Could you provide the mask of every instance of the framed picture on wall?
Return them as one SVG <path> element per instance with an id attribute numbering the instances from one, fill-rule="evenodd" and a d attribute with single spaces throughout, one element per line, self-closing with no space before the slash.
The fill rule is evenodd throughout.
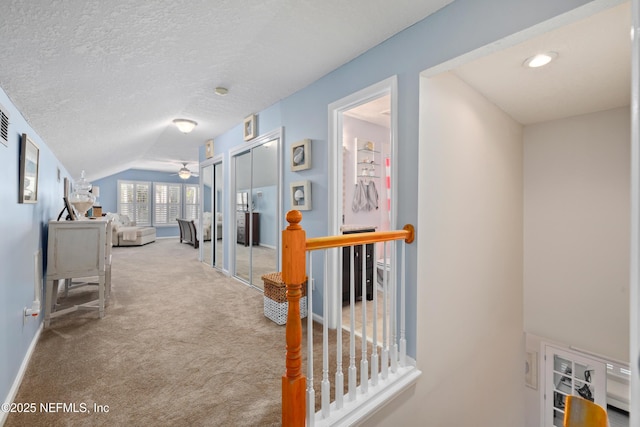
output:
<path id="1" fill-rule="evenodd" d="M 256 132 L 256 126 L 257 122 L 255 113 L 244 119 L 243 132 L 243 136 L 245 141 L 251 140 L 256 137 L 257 133 Z"/>
<path id="2" fill-rule="evenodd" d="M 312 206 L 311 185 L 310 181 L 306 180 L 304 181 L 292 182 L 290 185 L 290 200 L 292 209 L 303 210 L 311 210 Z"/>
<path id="3" fill-rule="evenodd" d="M 205 157 L 208 159 L 213 157 L 214 153 L 214 140 L 212 139 L 210 139 L 206 141 L 205 146 Z"/>
<path id="4" fill-rule="evenodd" d="M 38 195 L 38 182 L 39 160 L 39 148 L 26 134 L 22 134 L 21 145 L 19 171 L 20 169 L 19 196 L 19 203 L 37 203 Z"/>
<path id="5" fill-rule="evenodd" d="M 309 169 L 311 168 L 311 158 L 310 139 L 305 139 L 291 145 L 291 171 L 299 171 Z"/>

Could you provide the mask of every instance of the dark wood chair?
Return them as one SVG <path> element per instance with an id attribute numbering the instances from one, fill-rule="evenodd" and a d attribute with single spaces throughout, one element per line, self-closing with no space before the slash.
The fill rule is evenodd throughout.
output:
<path id="1" fill-rule="evenodd" d="M 197 233 L 194 221 L 190 220 L 181 219 L 177 218 L 178 223 L 180 232 L 180 243 L 184 242 L 193 245 L 195 249 L 199 247 L 199 242 L 197 237 Z"/>

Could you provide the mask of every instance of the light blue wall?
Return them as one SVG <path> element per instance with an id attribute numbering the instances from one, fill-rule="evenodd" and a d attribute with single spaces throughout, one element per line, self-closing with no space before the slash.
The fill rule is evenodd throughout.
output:
<path id="1" fill-rule="evenodd" d="M 292 181 L 307 179 L 312 182 L 313 210 L 303 212 L 302 224 L 310 238 L 327 234 L 328 202 L 328 104 L 394 75 L 398 76 L 398 225 L 410 224 L 417 225 L 418 163 L 418 137 L 419 75 L 422 71 L 496 41 L 590 2 L 583 0 L 568 0 L 560 2 L 553 0 L 457 0 L 436 13 L 386 41 L 266 110 L 258 113 L 258 135 L 280 126 L 284 128 L 283 164 L 285 190 Z M 415 356 L 416 285 L 427 286 L 417 280 L 417 242 L 407 246 L 407 308 L 410 319 L 407 323 L 408 352 Z M 299 173 L 288 171 L 290 144 L 305 138 L 312 139 L 313 168 Z M 216 153 L 225 153 L 242 142 L 240 124 L 216 139 Z M 314 300 L 314 312 L 321 313 L 322 291 L 318 286 Z M 283 217 L 291 207 L 288 198 L 283 197 Z"/>
<path id="2" fill-rule="evenodd" d="M 187 180 L 183 180 L 176 175 L 171 173 L 154 171 L 130 169 L 92 182 L 93 185 L 100 187 L 100 191 L 99 202 L 103 209 L 103 213 L 112 212 L 117 213 L 117 180 L 140 181 L 189 184 L 199 184 L 198 178 L 193 176 Z M 175 226 L 168 226 L 156 227 L 156 233 L 157 237 L 175 237 L 179 236 L 179 229 L 177 225 Z"/>
<path id="3" fill-rule="evenodd" d="M 276 186 L 269 186 L 265 187 L 258 187 L 253 189 L 252 199 L 255 207 L 254 210 L 259 213 L 260 223 L 260 245 L 275 247 L 277 246 L 277 219 L 275 213 L 277 209 L 278 194 Z M 258 195 L 259 192 L 263 194 L 260 198 Z"/>
<path id="4" fill-rule="evenodd" d="M 230 207 L 229 200 L 229 191 L 231 183 L 230 173 L 231 169 L 229 151 L 252 143 L 250 142 L 244 142 L 242 132 L 243 124 L 239 124 L 227 132 L 215 138 L 214 143 L 214 156 L 222 155 L 223 173 L 223 186 L 225 193 L 223 199 L 223 208 L 224 218 L 234 218 L 235 212 L 235 205 Z M 257 120 L 257 134 L 262 135 L 277 130 L 282 126 L 282 121 L 280 109 L 280 104 L 278 103 L 266 109 L 259 114 Z M 230 257 L 228 249 L 228 245 L 224 244 L 223 269 L 230 272 L 229 261 Z M 206 161 L 204 145 L 199 148 L 199 158 L 200 162 Z M 226 232 L 228 224 L 225 224 L 225 228 L 223 232 L 226 238 Z M 247 111 L 247 116 L 251 113 Z M 261 223 L 261 232 L 263 227 Z"/>
<path id="5" fill-rule="evenodd" d="M 0 256 L 0 401 L 4 402 L 8 396 L 30 345 L 42 321 L 42 314 L 36 319 L 28 319 L 24 321 L 23 311 L 25 307 L 30 307 L 34 298 L 34 255 L 38 250 L 42 250 L 43 262 L 46 262 L 46 249 L 48 221 L 56 218 L 63 208 L 64 180 L 69 174 L 49 148 L 36 132 L 26 121 L 7 96 L 0 88 L 0 103 L 10 115 L 8 148 L 0 143 L 0 170 L 2 170 L 2 183 L 0 187 Z M 34 204 L 18 204 L 18 196 L 20 139 L 22 133 L 26 133 L 39 147 L 38 203 Z M 43 290 L 45 281 L 39 281 L 38 286 Z M 57 180 L 58 167 L 61 172 L 61 180 Z"/>

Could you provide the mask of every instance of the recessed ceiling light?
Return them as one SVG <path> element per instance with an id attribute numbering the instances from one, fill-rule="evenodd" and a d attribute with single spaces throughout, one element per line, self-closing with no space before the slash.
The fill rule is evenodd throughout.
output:
<path id="1" fill-rule="evenodd" d="M 548 64 L 553 60 L 558 57 L 558 53 L 550 51 L 550 52 L 541 53 L 536 55 L 529 58 L 524 61 L 523 65 L 530 68 L 536 68 L 541 67 Z"/>
<path id="2" fill-rule="evenodd" d="M 227 95 L 228 91 L 228 89 L 224 87 L 216 87 L 214 91 L 216 95 L 223 96 Z"/>

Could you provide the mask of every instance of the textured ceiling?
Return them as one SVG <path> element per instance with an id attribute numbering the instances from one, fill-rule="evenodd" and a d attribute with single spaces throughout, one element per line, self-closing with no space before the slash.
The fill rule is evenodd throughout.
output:
<path id="1" fill-rule="evenodd" d="M 390 95 L 386 95 L 355 107 L 343 113 L 348 116 L 368 122 L 373 123 L 386 128 L 390 128 L 390 114 L 391 102 Z"/>
<path id="2" fill-rule="evenodd" d="M 178 171 L 181 162 L 190 162 L 192 170 L 198 159 L 198 147 L 240 123 L 248 115 L 266 108 L 446 5 L 452 0 L 325 0 L 321 1 L 299 0 L 161 0 L 134 2 L 130 1 L 40 0 L 36 2 L 5 0 L 0 18 L 0 85 L 25 117 L 75 178 L 84 168 L 90 180 L 131 168 Z M 177 117 L 191 118 L 199 124 L 191 134 L 181 134 L 170 122 Z M 213 93 L 216 86 L 228 87 L 230 93 L 223 98 Z"/>

